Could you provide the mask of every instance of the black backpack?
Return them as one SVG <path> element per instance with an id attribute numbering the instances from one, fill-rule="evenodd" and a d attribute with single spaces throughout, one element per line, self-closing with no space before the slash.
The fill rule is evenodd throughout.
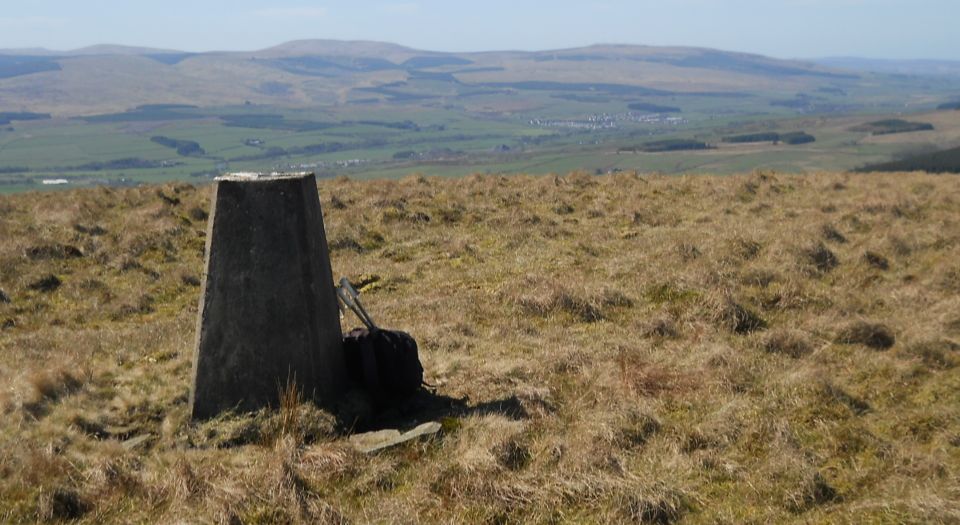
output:
<path id="1" fill-rule="evenodd" d="M 386 330 L 357 328 L 351 331 L 343 338 L 343 346 L 348 373 L 354 382 L 361 385 L 377 399 L 388 400 L 408 397 L 417 391 L 423 383 L 423 369 L 418 356 L 417 342 L 407 332 Z"/>
<path id="2" fill-rule="evenodd" d="M 365 389 L 377 400 L 381 402 L 395 401 L 408 397 L 417 391 L 423 384 L 423 368 L 418 356 L 418 347 L 416 341 L 406 332 L 380 329 L 376 326 L 359 301 L 359 295 L 346 278 L 340 280 L 337 292 L 342 302 L 359 317 L 366 327 L 352 330 L 343 339 L 343 350 L 348 373 L 352 381 Z"/>

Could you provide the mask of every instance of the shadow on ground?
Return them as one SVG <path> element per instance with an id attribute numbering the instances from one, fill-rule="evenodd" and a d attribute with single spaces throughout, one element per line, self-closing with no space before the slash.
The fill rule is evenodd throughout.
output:
<path id="1" fill-rule="evenodd" d="M 458 398 L 444 395 L 425 389 L 421 389 L 405 400 L 380 402 L 375 406 L 366 399 L 367 405 L 364 410 L 356 411 L 345 410 L 340 412 L 340 422 L 342 429 L 348 433 L 366 432 L 387 429 L 409 430 L 425 422 L 476 415 L 498 414 L 514 420 L 529 419 L 529 414 L 522 401 L 515 395 L 499 399 L 472 404 L 468 397 Z"/>

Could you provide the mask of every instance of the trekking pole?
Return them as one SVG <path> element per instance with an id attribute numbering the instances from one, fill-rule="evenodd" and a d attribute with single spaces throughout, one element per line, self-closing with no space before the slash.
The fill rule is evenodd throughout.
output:
<path id="1" fill-rule="evenodd" d="M 342 302 L 356 314 L 367 328 L 372 331 L 377 329 L 375 324 L 360 302 L 358 293 L 353 287 L 347 278 L 342 278 L 340 284 L 337 288 L 337 293 Z"/>
<path id="2" fill-rule="evenodd" d="M 366 320 L 369 325 L 373 329 L 377 328 L 372 318 L 362 304 L 359 297 L 359 293 L 345 277 L 341 281 L 341 285 L 351 297 L 355 306 Z"/>
<path id="3" fill-rule="evenodd" d="M 337 295 L 343 305 L 355 314 L 368 329 L 372 330 L 373 328 L 368 319 L 365 318 L 353 302 L 352 297 L 343 289 L 338 286 L 336 290 Z"/>

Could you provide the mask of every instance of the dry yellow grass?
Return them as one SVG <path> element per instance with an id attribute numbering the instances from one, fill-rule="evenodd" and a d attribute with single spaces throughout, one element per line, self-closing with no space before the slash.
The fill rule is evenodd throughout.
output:
<path id="1" fill-rule="evenodd" d="M 219 523 L 581 523 L 958 522 L 960 510 L 960 178 L 913 174 L 788 176 L 758 173 L 732 177 L 589 176 L 439 179 L 363 182 L 332 180 L 319 185 L 336 274 L 362 280 L 366 305 L 382 325 L 409 330 L 420 342 L 428 381 L 438 385 L 437 398 L 390 414 L 408 425 L 437 416 L 444 425 L 439 436 L 367 456 L 348 447 L 344 414 L 364 414 L 347 402 L 340 422 L 290 391 L 280 412 L 225 416 L 197 426 L 187 422 L 186 403 L 209 189 L 182 185 L 119 190 L 103 189 L 0 197 L 0 288 L 11 300 L 0 304 L 0 523 L 74 519 L 80 522 Z"/>

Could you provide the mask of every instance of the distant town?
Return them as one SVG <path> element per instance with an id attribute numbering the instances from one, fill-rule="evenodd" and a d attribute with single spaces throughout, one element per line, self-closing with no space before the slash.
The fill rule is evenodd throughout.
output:
<path id="1" fill-rule="evenodd" d="M 687 124 L 688 120 L 682 117 L 670 116 L 658 113 L 649 113 L 628 112 L 615 114 L 603 113 L 593 115 L 583 120 L 570 120 L 539 118 L 535 118 L 528 121 L 531 126 L 542 128 L 566 128 L 571 129 L 594 130 L 614 129 L 618 128 L 620 123 L 629 122 L 652 125 L 662 125 L 677 126 Z"/>

